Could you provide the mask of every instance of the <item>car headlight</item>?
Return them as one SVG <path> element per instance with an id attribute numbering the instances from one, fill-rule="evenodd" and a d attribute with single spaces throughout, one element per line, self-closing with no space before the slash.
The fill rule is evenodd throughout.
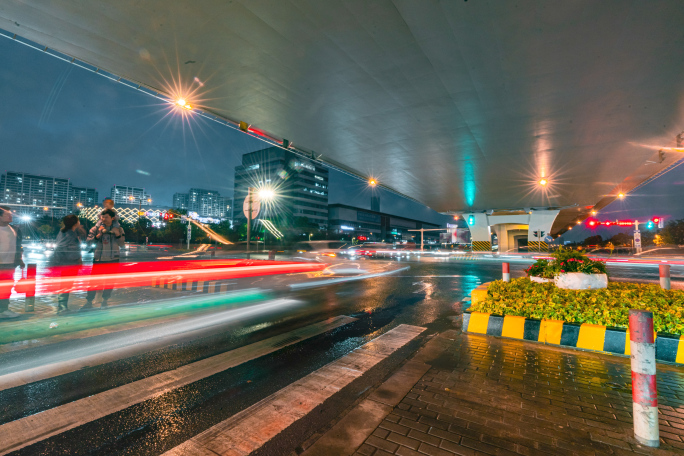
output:
<path id="1" fill-rule="evenodd" d="M 83 249 L 87 248 L 87 244 L 83 243 L 79 245 L 81 246 L 80 247 Z"/>

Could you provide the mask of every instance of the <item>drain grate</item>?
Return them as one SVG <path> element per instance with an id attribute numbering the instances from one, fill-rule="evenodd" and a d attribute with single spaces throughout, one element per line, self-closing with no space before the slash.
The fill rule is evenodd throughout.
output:
<path id="1" fill-rule="evenodd" d="M 295 342 L 301 339 L 301 337 L 297 336 L 294 336 L 287 338 L 277 343 L 272 345 L 272 347 L 276 348 L 277 347 L 282 347 L 289 344 L 293 342 Z"/>

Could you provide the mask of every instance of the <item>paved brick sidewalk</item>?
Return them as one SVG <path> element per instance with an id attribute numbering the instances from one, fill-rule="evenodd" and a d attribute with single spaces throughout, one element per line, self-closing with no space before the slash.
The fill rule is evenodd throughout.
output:
<path id="1" fill-rule="evenodd" d="M 591 455 L 652 454 L 663 455 L 684 454 L 684 368 L 658 364 L 658 376 L 661 448 L 653 449 L 638 445 L 633 437 L 630 364 L 627 358 L 542 346 L 527 342 L 448 332 L 438 336 L 443 349 L 440 355 L 427 363 L 430 369 L 366 440 L 355 454 L 377 456 L 391 454 L 406 456 L 429 455 Z"/>

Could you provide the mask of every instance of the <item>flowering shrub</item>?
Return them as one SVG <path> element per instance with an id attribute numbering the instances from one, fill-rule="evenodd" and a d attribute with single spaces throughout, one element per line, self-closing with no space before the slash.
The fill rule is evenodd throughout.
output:
<path id="1" fill-rule="evenodd" d="M 527 276 L 534 276 L 546 278 L 552 278 L 561 273 L 565 273 L 578 272 L 588 274 L 606 274 L 606 269 L 605 262 L 600 260 L 592 260 L 582 253 L 562 248 L 552 254 L 554 260 L 540 259 L 526 270 Z"/>
<path id="2" fill-rule="evenodd" d="M 654 327 L 656 331 L 674 334 L 684 334 L 684 290 L 662 290 L 657 284 L 609 283 L 607 289 L 581 290 L 560 289 L 549 283 L 534 283 L 526 278 L 518 278 L 509 282 L 495 281 L 490 284 L 486 298 L 472 306 L 469 310 L 500 315 L 513 315 L 539 319 L 551 319 L 577 323 L 587 323 L 624 328 L 628 327 L 628 309 L 641 309 L 652 311 L 654 315 Z"/>

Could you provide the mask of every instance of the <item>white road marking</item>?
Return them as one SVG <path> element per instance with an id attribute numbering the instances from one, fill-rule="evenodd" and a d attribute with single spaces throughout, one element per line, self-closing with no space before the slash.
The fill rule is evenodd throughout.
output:
<path id="1" fill-rule="evenodd" d="M 339 359 L 297 381 L 228 419 L 212 427 L 164 454 L 164 456 L 199 455 L 243 456 L 253 452 L 296 421 L 305 416 L 320 404 L 374 366 L 423 332 L 427 328 L 406 325 L 399 326 Z"/>
<path id="2" fill-rule="evenodd" d="M 124 409 L 136 404 L 159 396 L 173 390 L 281 349 L 287 346 L 357 320 L 347 316 L 339 316 L 258 342 L 131 383 L 23 418 L 0 426 L 0 456 Z"/>
<path id="3" fill-rule="evenodd" d="M 290 284 L 289 287 L 293 289 L 310 288 L 314 287 L 331 285 L 332 284 L 365 279 L 388 275 L 391 274 L 410 269 L 410 267 L 403 267 L 395 270 L 371 274 L 369 274 L 351 277 L 337 278 L 332 279 L 309 282 Z"/>
<path id="4" fill-rule="evenodd" d="M 60 351 L 54 351 L 38 356 L 33 356 L 14 364 L 0 367 L 0 391 L 72 372 L 82 368 L 103 364 L 167 346 L 176 339 L 189 337 L 193 332 L 204 333 L 210 328 L 297 304 L 299 301 L 287 299 L 275 299 L 259 304 L 196 316 L 164 324 L 153 325 L 133 332 L 123 332 L 111 337 L 82 344 L 78 347 L 66 347 Z"/>

